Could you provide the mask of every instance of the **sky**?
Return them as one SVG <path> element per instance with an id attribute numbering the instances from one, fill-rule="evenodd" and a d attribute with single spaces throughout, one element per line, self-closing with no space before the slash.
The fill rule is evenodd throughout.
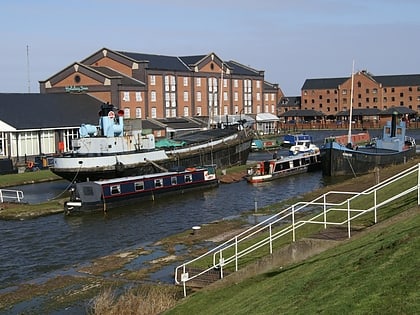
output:
<path id="1" fill-rule="evenodd" d="M 213 52 L 225 61 L 232 60 L 264 72 L 266 81 L 278 85 L 287 97 L 301 95 L 301 89 L 306 79 L 344 77 L 351 76 L 353 61 L 356 70 L 366 70 L 375 75 L 420 74 L 420 0 L 210 0 L 117 0 L 3 0 L 0 13 L 1 56 L 0 61 L 0 93 L 39 93 L 39 81 L 46 80 L 73 63 L 84 59 L 105 47 L 112 50 L 173 56 L 205 55 Z"/>

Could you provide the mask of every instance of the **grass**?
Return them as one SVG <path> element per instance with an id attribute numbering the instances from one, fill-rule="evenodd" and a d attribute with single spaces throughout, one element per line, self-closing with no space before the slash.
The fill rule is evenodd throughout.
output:
<path id="1" fill-rule="evenodd" d="M 13 186 L 29 184 L 37 182 L 49 181 L 63 179 L 56 175 L 49 170 L 39 170 L 39 171 L 19 173 L 13 174 L 5 174 L 0 176 L 0 188 L 3 188 Z"/>
<path id="2" fill-rule="evenodd" d="M 217 290 L 201 290 L 191 295 L 165 314 L 219 314 L 224 311 L 233 314 L 312 314 L 317 313 L 336 314 L 415 314 L 420 308 L 420 280 L 418 268 L 418 262 L 420 258 L 420 218 L 416 208 L 412 215 L 397 223 L 382 228 L 327 251 L 303 262 L 284 268 L 278 267 L 269 272 Z"/>

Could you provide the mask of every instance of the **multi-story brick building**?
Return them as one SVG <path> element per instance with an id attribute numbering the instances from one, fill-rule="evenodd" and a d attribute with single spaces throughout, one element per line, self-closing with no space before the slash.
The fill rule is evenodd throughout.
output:
<path id="1" fill-rule="evenodd" d="M 228 115 L 241 113 L 246 114 L 257 114 L 261 112 L 269 112 L 275 114 L 278 101 L 283 95 L 277 84 L 268 83 L 264 79 L 264 71 L 256 70 L 234 61 L 224 61 L 214 53 L 206 55 L 186 56 L 180 57 L 116 51 L 104 48 L 80 62 L 76 62 L 44 81 L 40 81 L 40 93 L 86 93 L 104 102 L 109 102 L 124 110 L 125 118 L 162 118 L 175 117 Z"/>
<path id="2" fill-rule="evenodd" d="M 313 79 L 307 79 L 304 84 L 301 91 L 301 109 L 309 109 L 323 112 L 327 116 L 333 117 L 339 112 L 350 110 L 351 101 L 352 81 L 353 81 L 353 101 L 352 106 L 356 109 L 369 109 L 373 108 L 381 110 L 402 106 L 416 111 L 420 110 L 420 74 L 406 75 L 397 75 L 375 76 L 365 71 L 359 71 L 353 75 L 353 80 L 351 77 L 337 78 Z"/>

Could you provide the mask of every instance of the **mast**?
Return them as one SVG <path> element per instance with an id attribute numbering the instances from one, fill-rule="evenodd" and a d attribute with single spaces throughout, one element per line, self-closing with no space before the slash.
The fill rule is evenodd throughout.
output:
<path id="1" fill-rule="evenodd" d="M 349 122 L 348 139 L 347 143 L 350 144 L 351 144 L 351 137 L 352 119 L 353 102 L 353 98 L 354 80 L 354 59 L 353 61 L 351 77 L 351 84 L 350 101 L 350 105 Z"/>
<path id="2" fill-rule="evenodd" d="M 30 93 L 30 74 L 29 57 L 29 45 L 26 46 L 27 54 L 27 72 L 28 88 L 28 93 Z"/>

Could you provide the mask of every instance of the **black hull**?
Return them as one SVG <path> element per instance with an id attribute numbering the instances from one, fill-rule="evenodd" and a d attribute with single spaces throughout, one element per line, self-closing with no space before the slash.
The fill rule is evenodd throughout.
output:
<path id="1" fill-rule="evenodd" d="M 236 165 L 245 165 L 251 149 L 252 136 L 250 133 L 248 136 L 242 135 L 236 140 L 215 146 L 178 154 L 170 154 L 170 151 L 167 152 L 170 158 L 152 163 L 146 163 L 142 162 L 137 165 L 129 167 L 122 165 L 116 165 L 111 168 L 107 166 L 107 169 L 98 167 L 87 169 L 73 169 L 67 170 L 51 168 L 52 172 L 61 177 L 70 181 L 80 182 L 89 180 L 92 181 L 96 180 L 150 174 L 162 172 L 162 168 L 167 169 L 195 167 L 205 165 L 216 165 L 217 168 L 224 168 Z"/>
<path id="2" fill-rule="evenodd" d="M 116 197 L 109 200 L 105 203 L 101 202 L 83 203 L 83 207 L 69 207 L 67 203 L 65 203 L 64 208 L 65 215 L 72 215 L 92 213 L 103 212 L 107 212 L 111 209 L 124 206 L 139 204 L 146 201 L 153 201 L 173 195 L 185 194 L 200 190 L 215 188 L 219 186 L 219 179 L 193 184 L 183 187 L 184 188 L 177 187 L 161 189 L 139 193 L 131 196 Z"/>
<path id="3" fill-rule="evenodd" d="M 352 176 L 361 175 L 373 172 L 376 167 L 383 167 L 392 165 L 405 163 L 416 155 L 416 147 L 411 147 L 410 149 L 399 152 L 395 151 L 376 150 L 372 149 L 371 152 L 367 152 L 354 150 L 342 150 L 335 148 L 321 148 L 321 160 L 322 172 L 324 176 Z"/>

